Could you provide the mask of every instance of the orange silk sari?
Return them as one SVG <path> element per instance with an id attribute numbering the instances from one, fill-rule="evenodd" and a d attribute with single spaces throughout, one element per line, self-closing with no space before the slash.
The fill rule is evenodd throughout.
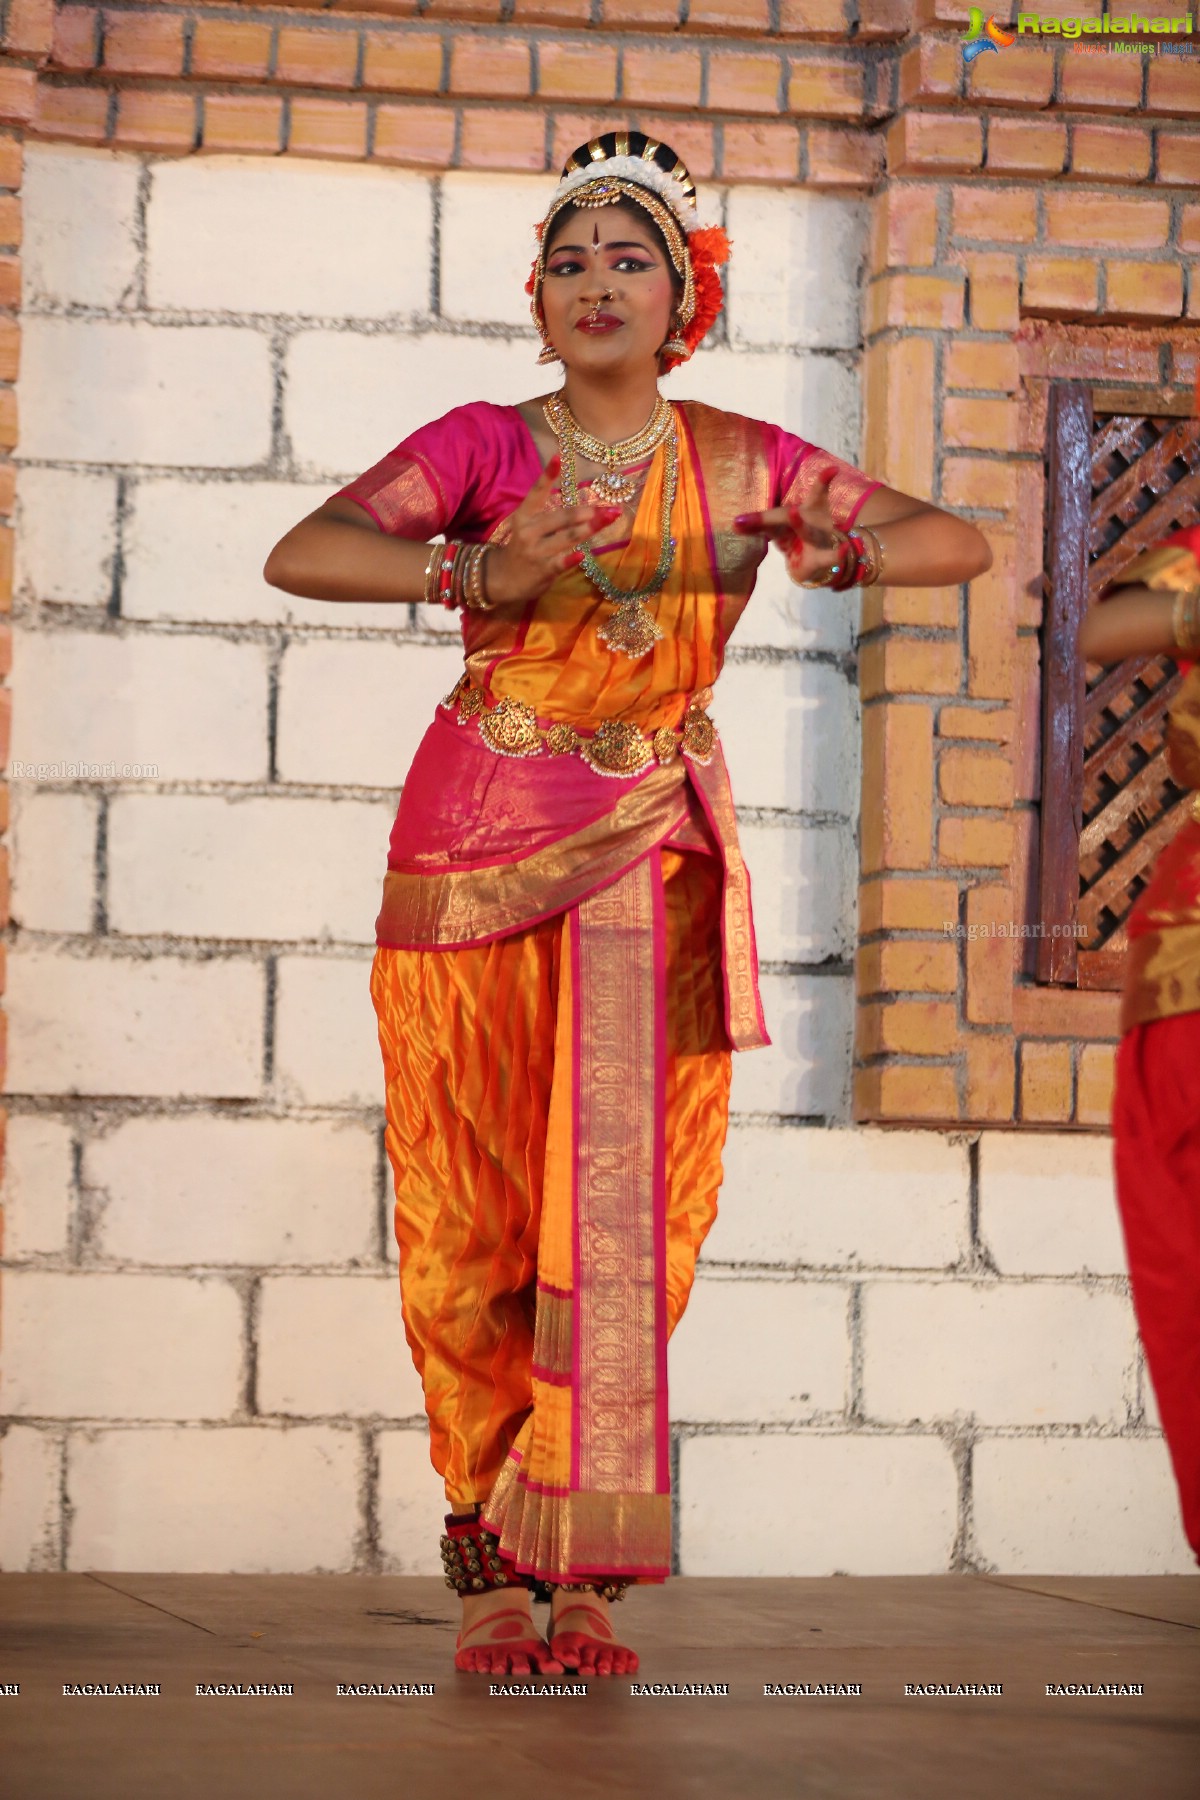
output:
<path id="1" fill-rule="evenodd" d="M 604 1575 L 663 1580 L 671 1553 L 666 1341 L 685 1305 L 699 1248 L 714 1216 L 728 1110 L 731 1049 L 766 1045 L 748 883 L 721 745 L 704 712 L 765 545 L 733 532 L 733 514 L 804 497 L 833 462 L 835 517 L 848 522 L 875 484 L 825 453 L 783 454 L 769 427 L 691 404 L 678 409 L 677 551 L 668 580 L 650 607 L 664 634 L 644 658 L 614 655 L 595 634 L 613 606 L 576 570 L 526 606 L 464 615 L 465 678 L 439 709 L 406 780 L 389 857 L 370 986 L 383 1048 L 405 1331 L 423 1380 L 434 1454 L 452 1504 L 482 1501 L 482 1518 L 520 1572 L 555 1582 Z M 664 450 L 652 458 L 636 509 L 598 539 L 604 566 L 623 590 L 643 586 L 656 562 Z M 345 489 L 391 523 L 397 485 L 425 482 L 424 524 L 437 517 L 438 478 L 429 456 Z M 645 766 L 608 769 L 580 754 L 616 725 Z M 476 511 L 474 536 L 502 542 L 506 524 Z M 568 726 L 571 748 L 555 753 L 545 734 Z"/>

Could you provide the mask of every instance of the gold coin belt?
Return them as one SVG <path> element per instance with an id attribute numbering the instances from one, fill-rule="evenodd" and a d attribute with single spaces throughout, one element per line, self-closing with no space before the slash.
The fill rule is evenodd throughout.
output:
<path id="1" fill-rule="evenodd" d="M 650 735 L 626 720 L 604 720 L 587 735 L 565 720 L 546 727 L 539 725 L 534 707 L 508 696 L 488 708 L 482 691 L 464 674 L 442 704 L 456 712 L 460 726 L 477 719 L 480 738 L 495 754 L 519 758 L 576 754 L 596 773 L 617 778 L 638 774 L 655 763 L 668 764 L 681 754 L 705 766 L 711 761 L 716 739 L 716 730 L 705 709 L 712 696 L 708 687 L 690 697 L 681 729 L 663 726 Z"/>

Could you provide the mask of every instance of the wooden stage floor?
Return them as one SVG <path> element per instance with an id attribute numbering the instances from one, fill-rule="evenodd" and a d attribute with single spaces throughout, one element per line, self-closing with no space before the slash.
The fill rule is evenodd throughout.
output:
<path id="1" fill-rule="evenodd" d="M 19 1688 L 0 1697 L 0 1793 L 4 1800 L 235 1800 L 507 1800 L 530 1796 L 831 1800 L 1110 1800 L 1197 1800 L 1200 1795 L 1200 1580 L 1193 1578 L 909 1577 L 762 1580 L 685 1578 L 628 1595 L 619 1618 L 643 1660 L 637 1677 L 588 1681 L 586 1694 L 490 1694 L 488 1679 L 455 1674 L 452 1664 L 456 1604 L 440 1580 L 404 1577 L 147 1575 L 102 1573 L 0 1576 L 0 1685 Z M 159 1695 L 63 1694 L 64 1684 L 160 1684 Z M 338 1685 L 430 1686 L 433 1693 L 338 1695 Z M 291 1695 L 196 1694 L 214 1685 L 292 1686 Z M 631 1682 L 664 1687 L 728 1688 L 728 1693 L 630 1693 Z M 906 1693 L 905 1689 L 974 1686 L 1002 1693 Z M 1056 1692 L 1070 1685 L 1142 1692 Z M 861 1688 L 860 1694 L 803 1692 L 821 1687 Z"/>

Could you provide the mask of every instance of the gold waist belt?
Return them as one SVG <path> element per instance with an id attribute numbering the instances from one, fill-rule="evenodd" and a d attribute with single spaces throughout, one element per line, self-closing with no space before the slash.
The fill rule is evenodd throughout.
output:
<path id="1" fill-rule="evenodd" d="M 486 746 L 496 754 L 524 758 L 542 755 L 578 755 L 596 773 L 620 778 L 639 773 L 655 762 L 666 765 L 682 754 L 705 766 L 711 761 L 717 732 L 705 709 L 712 697 L 710 688 L 703 688 L 690 697 L 681 728 L 663 726 L 648 734 L 629 721 L 606 719 L 585 730 L 563 720 L 544 727 L 540 725 L 534 708 L 527 703 L 507 696 L 489 708 L 481 688 L 473 686 L 465 673 L 442 703 L 456 713 L 459 725 L 478 719 L 478 734 Z"/>

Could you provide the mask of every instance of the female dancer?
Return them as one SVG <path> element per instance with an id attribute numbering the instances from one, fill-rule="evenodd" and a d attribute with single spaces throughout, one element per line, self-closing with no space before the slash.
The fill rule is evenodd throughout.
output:
<path id="1" fill-rule="evenodd" d="M 529 288 L 544 361 L 566 365 L 561 391 L 514 407 L 473 402 L 422 428 L 283 538 L 267 562 L 266 579 L 291 592 L 333 600 L 438 601 L 461 608 L 466 672 L 437 712 L 407 775 L 391 841 L 371 982 L 383 1054 L 403 1318 L 431 1420 L 431 1454 L 452 1508 L 442 1546 L 448 1581 L 464 1598 L 456 1666 L 487 1673 L 627 1673 L 638 1666 L 595 1601 L 668 1576 L 671 1552 L 665 1341 L 685 1308 L 697 1254 L 716 1213 L 733 1049 L 765 1045 L 747 877 L 720 742 L 706 710 L 729 637 L 773 538 L 799 583 L 960 583 L 990 566 L 988 545 L 971 525 L 882 485 L 775 426 L 659 395 L 658 379 L 692 353 L 721 308 L 725 233 L 701 226 L 688 171 L 670 149 L 631 131 L 596 138 L 570 157 L 541 226 Z M 548 1644 L 533 1628 L 530 1598 L 553 1596 Z"/>
<path id="2" fill-rule="evenodd" d="M 1193 1553 L 1200 1563 L 1200 795 L 1196 793 L 1131 912 L 1112 1120 L 1116 1188 L 1138 1325 L 1178 1486 L 1184 1529 Z M 1200 789 L 1200 653 L 1200 525 L 1175 533 L 1129 566 L 1119 585 L 1088 611 L 1080 628 L 1079 651 L 1086 660 L 1113 665 L 1130 657 L 1172 655 L 1186 676 L 1169 711 L 1165 751 L 1171 776 L 1183 788 Z"/>

